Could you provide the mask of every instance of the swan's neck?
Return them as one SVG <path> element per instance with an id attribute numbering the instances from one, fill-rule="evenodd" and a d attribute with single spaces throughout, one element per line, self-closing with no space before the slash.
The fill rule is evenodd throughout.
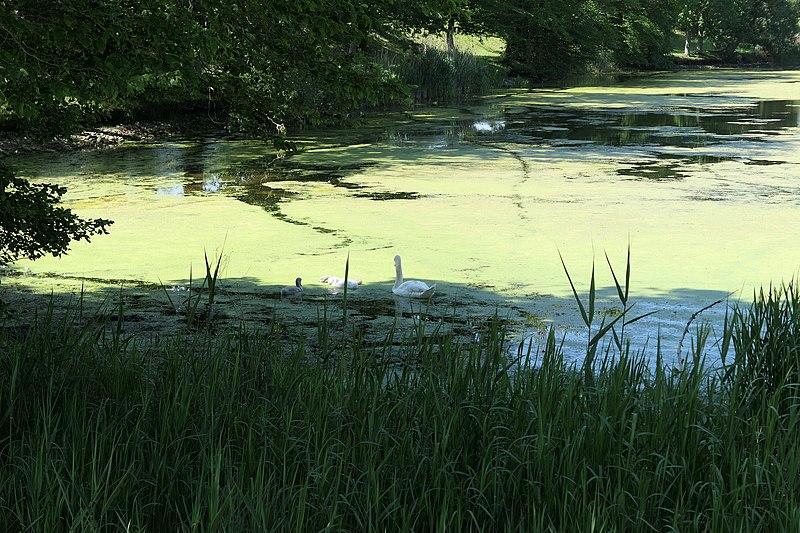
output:
<path id="1" fill-rule="evenodd" d="M 396 281 L 394 285 L 394 289 L 400 286 L 403 282 L 403 278 L 402 267 L 400 262 L 396 262 Z"/>

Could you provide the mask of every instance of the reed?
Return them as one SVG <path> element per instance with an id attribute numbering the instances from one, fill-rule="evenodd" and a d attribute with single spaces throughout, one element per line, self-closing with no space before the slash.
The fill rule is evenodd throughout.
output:
<path id="1" fill-rule="evenodd" d="M 217 285 L 223 258 L 222 249 L 213 261 L 209 261 L 207 250 L 204 251 L 205 275 L 201 284 L 198 288 L 193 287 L 193 266 L 189 266 L 189 279 L 187 295 L 183 300 L 177 303 L 173 298 L 163 282 L 159 279 L 162 290 L 166 296 L 170 306 L 176 313 L 185 314 L 187 326 L 196 326 L 203 322 L 210 324 L 216 314 L 215 301 L 219 289 Z M 206 295 L 206 307 L 201 309 L 202 294 L 205 289 Z"/>
<path id="2" fill-rule="evenodd" d="M 349 265 L 350 253 L 348 250 L 345 266 L 343 293 L 342 314 L 342 318 L 343 326 L 346 326 L 347 318 L 347 310 L 348 292 L 349 270 Z"/>
<path id="3" fill-rule="evenodd" d="M 440 105 L 464 102 L 486 94 L 502 86 L 505 74 L 503 70 L 485 58 L 475 56 L 471 52 L 458 50 L 450 52 L 434 41 L 421 42 L 413 51 L 393 52 L 385 49 L 377 58 L 378 62 L 387 66 L 405 84 L 410 87 L 413 104 Z"/>
<path id="4" fill-rule="evenodd" d="M 0 332 L 0 521 L 8 530 L 243 531 L 371 530 L 564 531 L 796 531 L 800 525 L 800 419 L 796 364 L 782 363 L 796 341 L 796 290 L 787 287 L 757 296 L 753 306 L 732 311 L 724 333 L 735 356 L 729 352 L 727 373 L 707 371 L 701 358 L 678 374 L 665 367 L 658 355 L 653 369 L 643 352 L 625 348 L 617 357 L 596 359 L 591 380 L 564 359 L 552 329 L 537 362 L 528 353 L 509 356 L 503 320 L 492 319 L 474 342 L 464 342 L 444 332 L 426 330 L 424 323 L 400 345 L 391 330 L 384 345 L 365 345 L 357 335 L 334 357 L 320 358 L 302 343 L 289 342 L 282 327 L 215 336 L 196 329 L 144 346 L 95 320 L 79 320 L 76 313 L 59 319 L 45 312 L 20 336 L 6 320 Z M 590 344 L 603 329 L 614 347 L 620 345 L 605 324 L 592 330 Z M 592 301 L 576 298 L 589 320 Z"/>
<path id="5" fill-rule="evenodd" d="M 786 414 L 795 404 L 795 398 L 800 392 L 800 295 L 793 281 L 776 287 L 770 286 L 765 293 L 763 288 L 754 293 L 753 302 L 748 306 L 733 306 L 720 343 L 722 360 L 725 366 L 725 379 L 733 385 L 734 394 L 741 393 L 741 402 L 751 403 L 771 400 L 775 402 L 780 414 Z"/>
<path id="6" fill-rule="evenodd" d="M 633 307 L 629 296 L 631 267 L 630 244 L 627 251 L 625 278 L 624 284 L 621 284 L 607 254 L 606 259 L 615 284 L 618 298 L 623 308 L 622 312 L 606 323 L 606 316 L 601 316 L 601 323 L 597 329 L 593 331 L 593 325 L 595 321 L 595 304 L 596 300 L 595 267 L 593 262 L 589 288 L 585 305 L 578 292 L 563 258 L 559 251 L 559 256 L 582 318 L 584 324 L 587 328 L 588 334 L 586 353 L 583 366 L 584 374 L 587 383 L 591 383 L 594 378 L 595 368 L 595 362 L 599 348 L 610 331 L 612 335 L 612 339 L 620 357 L 628 355 L 630 351 L 630 346 L 624 335 L 625 327 L 654 314 L 654 311 L 630 318 L 627 316 Z M 607 343 L 606 359 L 611 355 L 609 351 L 611 345 Z M 616 327 L 619 322 L 619 328 Z"/>

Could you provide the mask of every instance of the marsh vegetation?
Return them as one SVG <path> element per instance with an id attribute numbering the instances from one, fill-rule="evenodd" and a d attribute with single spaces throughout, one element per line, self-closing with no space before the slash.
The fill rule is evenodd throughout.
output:
<path id="1" fill-rule="evenodd" d="M 737 350 L 724 369 L 709 369 L 694 345 L 687 365 L 678 371 L 658 358 L 654 367 L 637 348 L 628 345 L 613 359 L 598 354 L 588 374 L 564 360 L 552 329 L 542 352 L 508 353 L 502 321 L 493 319 L 470 343 L 444 332 L 418 330 L 395 340 L 389 332 L 383 344 L 369 344 L 341 323 L 321 323 L 340 348 L 324 355 L 284 336 L 277 320 L 271 328 L 225 335 L 181 334 L 147 346 L 77 311 L 60 317 L 45 313 L 23 328 L 7 322 L 1 330 L 0 423 L 0 521 L 18 531 L 62 529 L 146 531 L 299 530 L 625 530 L 794 531 L 800 520 L 800 443 L 797 374 L 800 350 L 797 290 L 791 284 L 759 294 L 751 306 L 738 307 L 729 315 L 722 343 Z M 125 319 L 118 308 L 117 325 Z"/>

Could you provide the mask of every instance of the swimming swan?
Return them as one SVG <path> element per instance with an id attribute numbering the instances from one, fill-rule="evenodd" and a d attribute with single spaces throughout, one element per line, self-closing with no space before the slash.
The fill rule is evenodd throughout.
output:
<path id="1" fill-rule="evenodd" d="M 326 283 L 336 288 L 344 288 L 345 279 L 340 277 L 332 276 L 323 276 L 319 278 L 320 282 Z M 347 287 L 351 289 L 355 289 L 362 284 L 362 280 L 357 280 L 347 279 Z"/>
<path id="2" fill-rule="evenodd" d="M 295 286 L 287 286 L 280 289 L 281 300 L 285 298 L 294 300 L 295 299 L 299 299 L 302 301 L 303 288 L 301 284 L 302 280 L 299 276 L 295 281 Z"/>
<path id="3" fill-rule="evenodd" d="M 396 274 L 396 280 L 392 290 L 395 295 L 399 296 L 417 298 L 429 298 L 435 291 L 436 285 L 428 286 L 425 282 L 414 280 L 404 281 L 403 276 L 401 262 L 401 258 L 398 254 L 394 259 Z"/>

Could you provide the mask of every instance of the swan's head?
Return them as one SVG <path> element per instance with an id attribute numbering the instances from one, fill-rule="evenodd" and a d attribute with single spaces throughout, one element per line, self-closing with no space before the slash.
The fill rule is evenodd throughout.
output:
<path id="1" fill-rule="evenodd" d="M 297 287 L 298 287 L 302 288 L 301 281 L 302 283 L 302 279 L 301 277 L 297 277 L 295 281 L 296 288 Z"/>
<path id="2" fill-rule="evenodd" d="M 395 267 L 397 267 L 401 265 L 401 257 L 398 255 L 397 254 L 394 258 L 394 263 Z"/>

